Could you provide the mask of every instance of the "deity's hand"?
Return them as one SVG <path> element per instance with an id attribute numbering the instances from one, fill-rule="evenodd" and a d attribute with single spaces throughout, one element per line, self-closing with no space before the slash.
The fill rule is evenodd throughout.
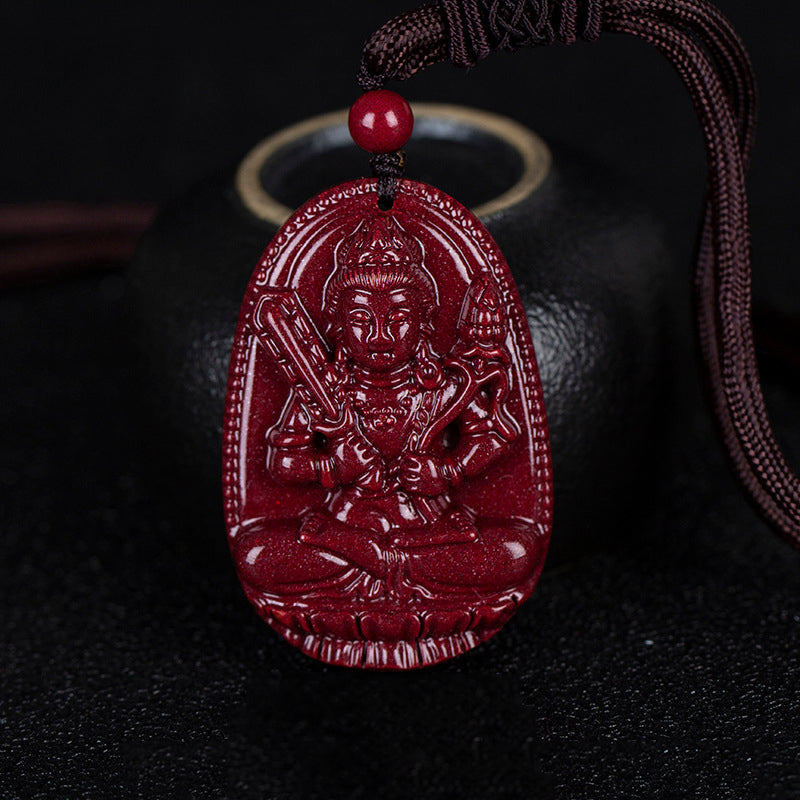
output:
<path id="1" fill-rule="evenodd" d="M 365 488 L 374 489 L 379 488 L 383 480 L 384 472 L 382 461 L 379 453 L 356 429 L 352 429 L 341 437 L 333 441 L 330 452 L 336 482 L 345 485 L 357 482 Z"/>
<path id="2" fill-rule="evenodd" d="M 318 481 L 321 460 L 314 453 L 298 447 L 280 447 L 271 445 L 268 449 L 267 456 L 267 468 L 272 477 L 281 482 L 291 484 Z"/>
<path id="3" fill-rule="evenodd" d="M 446 491 L 449 485 L 444 460 L 436 457 L 417 455 L 411 455 L 405 457 L 401 463 L 399 473 L 400 482 L 411 492 L 427 495 L 438 495 Z"/>

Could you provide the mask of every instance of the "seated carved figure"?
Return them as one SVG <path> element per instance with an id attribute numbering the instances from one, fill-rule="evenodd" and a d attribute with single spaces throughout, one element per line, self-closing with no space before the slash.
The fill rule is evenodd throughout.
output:
<path id="1" fill-rule="evenodd" d="M 514 589 L 528 580 L 541 556 L 529 525 L 514 519 L 494 519 L 457 504 L 458 486 L 479 477 L 508 451 L 521 430 L 506 408 L 509 377 L 505 314 L 491 276 L 475 277 L 465 297 L 459 318 L 457 341 L 448 354 L 437 354 L 430 338 L 437 313 L 437 285 L 424 264 L 423 247 L 388 214 L 363 222 L 337 248 L 334 269 L 326 285 L 323 308 L 332 360 L 295 293 L 273 291 L 255 311 L 254 324 L 294 382 L 278 421 L 269 429 L 266 468 L 273 479 L 284 484 L 320 484 L 327 492 L 324 502 L 297 520 L 273 520 L 243 532 L 236 544 L 241 574 L 250 592 L 261 593 L 285 611 L 281 622 L 301 635 L 304 624 L 291 611 L 305 603 L 326 607 L 313 633 L 349 639 L 398 637 L 391 629 L 428 610 L 464 608 L 463 598 L 480 598 L 484 605 L 514 606 Z M 369 614 L 352 624 L 353 610 L 394 608 L 369 630 Z M 409 640 L 424 634 L 418 630 L 399 634 Z M 338 617 L 330 609 L 352 612 Z M 433 617 L 428 635 L 436 635 Z"/>

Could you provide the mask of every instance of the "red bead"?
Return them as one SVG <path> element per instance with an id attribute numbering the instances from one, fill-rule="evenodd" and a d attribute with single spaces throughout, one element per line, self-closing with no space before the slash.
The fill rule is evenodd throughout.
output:
<path id="1" fill-rule="evenodd" d="M 404 146 L 411 136 L 414 122 L 410 104 L 400 95 L 390 90 L 380 89 L 367 92 L 357 99 L 349 111 L 349 129 L 352 137 L 358 146 L 371 153 L 388 153 L 398 150 Z"/>

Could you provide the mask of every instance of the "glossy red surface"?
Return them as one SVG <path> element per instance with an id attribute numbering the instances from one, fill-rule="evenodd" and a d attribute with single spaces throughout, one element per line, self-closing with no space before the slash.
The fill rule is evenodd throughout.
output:
<path id="1" fill-rule="evenodd" d="M 247 288 L 234 344 L 229 378 L 224 435 L 224 488 L 229 541 L 241 584 L 263 618 L 293 644 L 322 661 L 346 666 L 397 669 L 436 663 L 467 650 L 496 633 L 532 591 L 542 567 L 550 535 L 552 508 L 551 460 L 542 393 L 527 322 L 507 264 L 488 232 L 465 208 L 431 187 L 403 180 L 391 211 L 378 210 L 375 180 L 360 180 L 333 188 L 310 201 L 285 224 L 267 248 Z"/>
<path id="2" fill-rule="evenodd" d="M 390 90 L 379 89 L 367 92 L 360 96 L 351 107 L 348 122 L 351 135 L 358 146 L 372 153 L 386 153 L 398 150 L 406 144 L 412 134 L 414 121 L 410 104 L 400 95 Z"/>

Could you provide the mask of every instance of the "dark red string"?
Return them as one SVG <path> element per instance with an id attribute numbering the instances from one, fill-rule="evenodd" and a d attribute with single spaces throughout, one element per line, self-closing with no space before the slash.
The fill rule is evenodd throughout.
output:
<path id="1" fill-rule="evenodd" d="M 63 203 L 0 205 L 0 287 L 12 286 L 85 272 L 88 268 L 105 269 L 127 264 L 141 235 L 153 220 L 155 213 L 153 206 L 126 203 L 95 205 Z"/>
<path id="2" fill-rule="evenodd" d="M 774 437 L 763 398 L 754 345 L 751 288 L 751 247 L 745 174 L 753 144 L 757 107 L 756 86 L 748 54 L 728 20 L 708 0 L 440 0 L 439 6 L 428 5 L 395 18 L 373 34 L 365 45 L 359 79 L 363 88 L 376 88 L 391 79 L 403 80 L 436 62 L 448 60 L 459 66 L 473 66 L 492 51 L 556 43 L 572 44 L 579 38 L 591 41 L 603 31 L 633 35 L 655 46 L 674 65 L 692 99 L 702 127 L 708 164 L 706 209 L 697 248 L 695 272 L 695 296 L 698 339 L 714 414 L 733 468 L 757 508 L 781 535 L 800 548 L 800 481 L 789 467 Z"/>

